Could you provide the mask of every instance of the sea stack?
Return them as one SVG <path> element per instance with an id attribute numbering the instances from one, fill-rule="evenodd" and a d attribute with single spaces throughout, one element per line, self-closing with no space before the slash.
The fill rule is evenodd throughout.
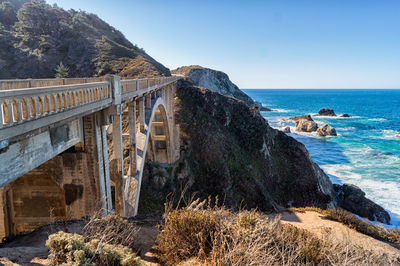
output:
<path id="1" fill-rule="evenodd" d="M 329 136 L 337 136 L 336 129 L 331 126 L 327 124 L 323 124 L 322 126 L 317 129 L 317 134 L 320 136 L 324 136 L 322 137 Z"/>
<path id="2" fill-rule="evenodd" d="M 336 116 L 336 115 L 333 109 L 325 108 L 321 108 L 323 109 L 320 109 L 317 115 L 320 116 Z"/>
<path id="3" fill-rule="evenodd" d="M 296 130 L 300 132 L 313 132 L 317 130 L 318 128 L 318 126 L 316 122 L 312 119 L 310 115 L 305 115 L 301 116 L 297 116 L 289 118 L 291 120 L 295 122 Z"/>

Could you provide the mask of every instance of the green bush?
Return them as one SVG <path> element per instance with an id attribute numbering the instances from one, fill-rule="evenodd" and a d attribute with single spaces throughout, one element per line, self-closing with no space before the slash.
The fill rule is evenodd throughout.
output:
<path id="1" fill-rule="evenodd" d="M 45 245 L 50 249 L 50 253 L 49 257 L 53 265 L 80 265 L 84 266 L 99 265 L 119 265 L 123 266 L 134 265 L 141 265 L 140 260 L 131 250 L 130 248 L 119 245 L 104 244 L 99 239 L 93 239 L 85 244 L 83 236 L 76 234 L 65 233 L 60 231 L 58 233 L 50 235 Z"/>

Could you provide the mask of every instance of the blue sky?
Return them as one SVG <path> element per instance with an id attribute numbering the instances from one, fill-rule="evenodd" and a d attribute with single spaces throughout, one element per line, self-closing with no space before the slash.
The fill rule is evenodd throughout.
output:
<path id="1" fill-rule="evenodd" d="M 196 64 L 224 71 L 240 88 L 400 88 L 400 0 L 331 0 L 308 1 L 304 0 L 249 1 L 207 0 L 198 1 L 150 0 L 137 1 L 109 0 L 47 0 L 66 9 L 74 8 L 94 13 L 119 30 L 132 42 L 145 49 L 151 56 L 171 69 L 184 65 Z"/>

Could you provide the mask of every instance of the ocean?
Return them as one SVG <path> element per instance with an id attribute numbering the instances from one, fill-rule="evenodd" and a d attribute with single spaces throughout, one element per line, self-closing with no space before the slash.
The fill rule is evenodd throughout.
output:
<path id="1" fill-rule="evenodd" d="M 273 112 L 260 112 L 273 128 L 281 129 L 290 125 L 292 133 L 288 134 L 304 144 L 309 151 L 312 158 L 330 177 L 333 183 L 350 183 L 359 187 L 365 192 L 366 196 L 386 209 L 391 215 L 392 222 L 394 226 L 400 227 L 400 138 L 395 136 L 400 130 L 400 90 L 368 89 L 362 90 L 322 89 L 245 89 L 242 90 L 255 100 L 274 110 Z M 293 122 L 283 120 L 292 116 L 317 113 L 323 107 L 334 109 L 337 115 L 346 113 L 352 116 L 349 118 L 312 116 L 319 126 L 326 122 L 337 129 L 338 137 L 318 137 L 315 132 L 311 133 L 296 132 Z"/>

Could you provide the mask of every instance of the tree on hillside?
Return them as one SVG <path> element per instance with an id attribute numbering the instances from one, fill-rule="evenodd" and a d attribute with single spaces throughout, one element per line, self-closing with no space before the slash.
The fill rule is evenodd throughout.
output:
<path id="1" fill-rule="evenodd" d="M 13 6 L 11 2 L 6 1 L 1 3 L 0 4 L 0 24 L 2 24 L 5 26 L 12 26 L 17 20 L 16 14 Z"/>
<path id="2" fill-rule="evenodd" d="M 64 78 L 68 77 L 69 68 L 65 66 L 64 65 L 61 61 L 58 66 L 57 66 L 55 70 L 56 72 L 56 73 L 55 77 L 58 78 Z"/>

